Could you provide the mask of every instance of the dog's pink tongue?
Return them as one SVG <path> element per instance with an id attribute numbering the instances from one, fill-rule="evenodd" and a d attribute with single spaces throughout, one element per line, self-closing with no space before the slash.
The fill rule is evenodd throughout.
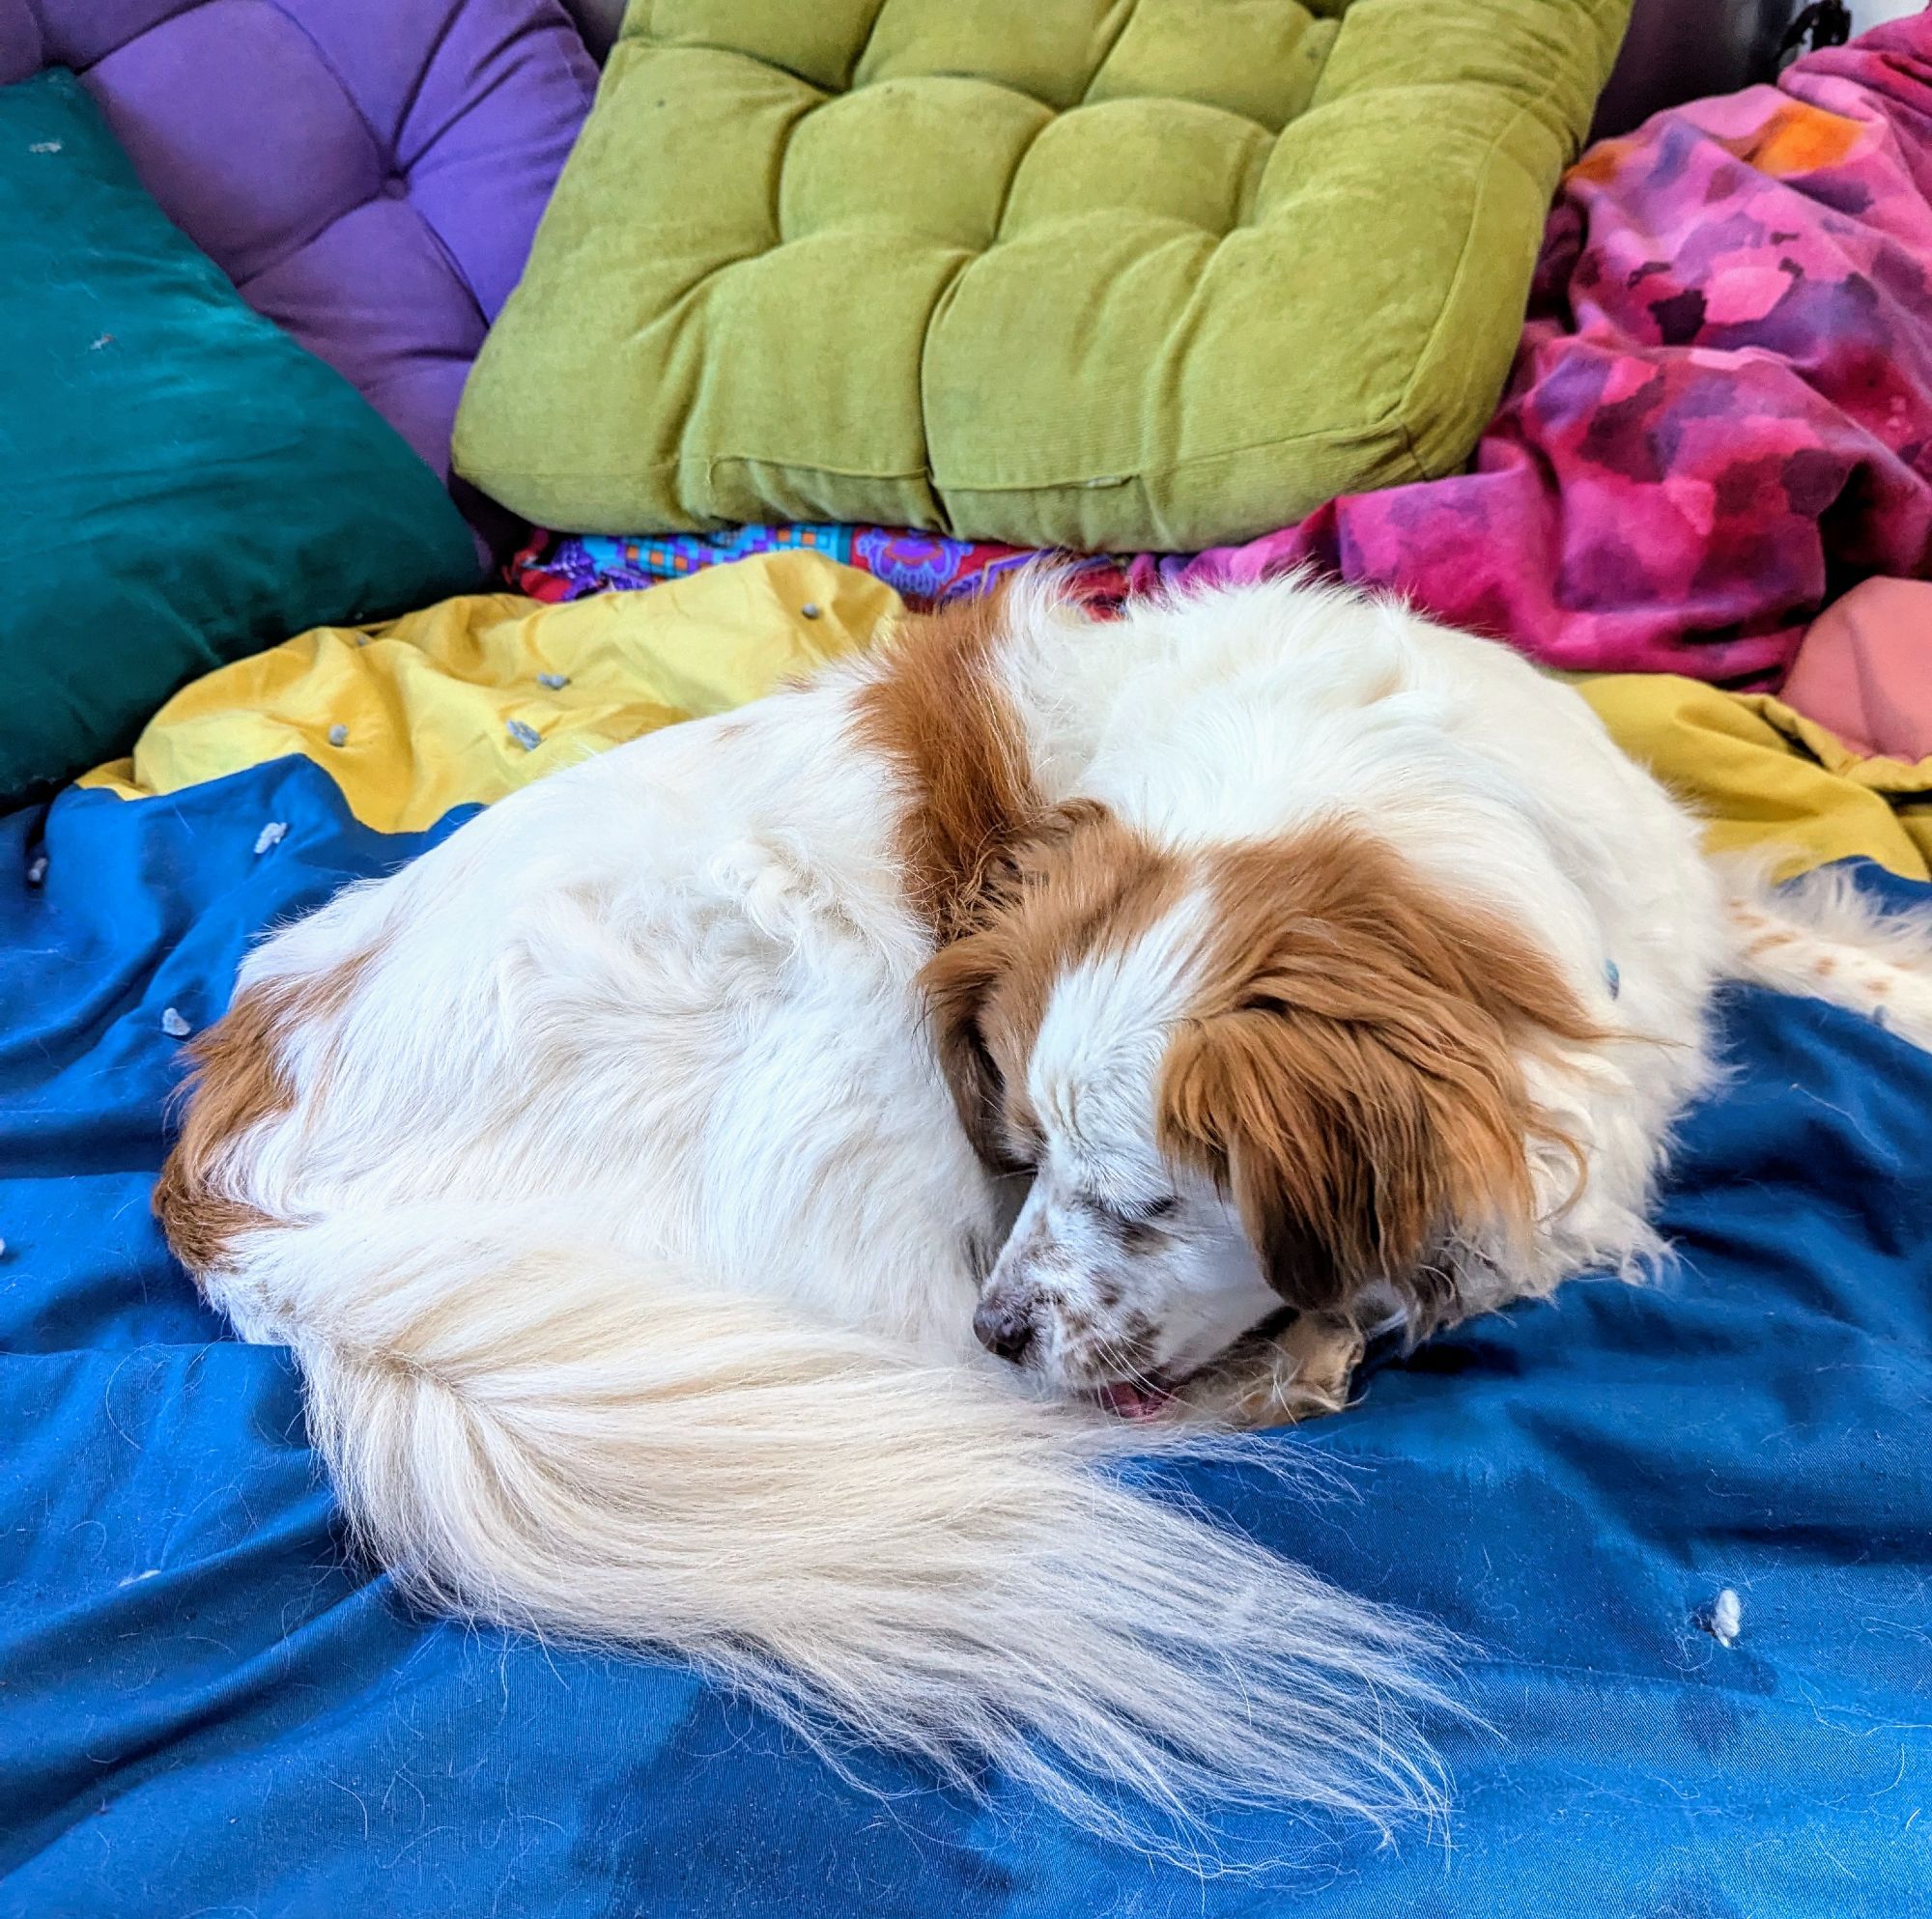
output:
<path id="1" fill-rule="evenodd" d="M 1115 1381 L 1101 1388 L 1098 1395 L 1099 1401 L 1106 1410 L 1128 1420 L 1143 1420 L 1154 1417 L 1168 1404 L 1171 1397 L 1163 1388 L 1127 1381 Z"/>

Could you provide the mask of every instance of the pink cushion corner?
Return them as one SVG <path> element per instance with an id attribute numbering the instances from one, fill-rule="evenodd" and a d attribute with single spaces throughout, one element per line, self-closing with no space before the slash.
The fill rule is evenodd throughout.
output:
<path id="1" fill-rule="evenodd" d="M 1807 629 L 1780 693 L 1786 703 L 1830 730 L 1852 750 L 1913 762 L 1932 756 L 1932 581 L 1874 577 L 1860 583 L 1828 608 Z"/>

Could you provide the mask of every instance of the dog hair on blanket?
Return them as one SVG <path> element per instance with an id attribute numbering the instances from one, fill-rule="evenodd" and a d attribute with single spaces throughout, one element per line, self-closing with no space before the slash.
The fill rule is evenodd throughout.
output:
<path id="1" fill-rule="evenodd" d="M 1616 749 L 1581 700 L 1507 651 L 1379 604 L 1293 580 L 1137 605 L 1117 624 L 1090 622 L 1037 574 L 745 710 L 659 732 L 519 791 L 391 878 L 352 888 L 249 954 L 228 1017 L 196 1043 L 200 1077 L 156 1201 L 176 1251 L 246 1339 L 288 1342 L 303 1369 L 314 1432 L 365 1546 L 424 1602 L 578 1639 L 670 1648 L 733 1679 L 832 1748 L 848 1736 L 921 1756 L 961 1781 L 999 1766 L 1093 1828 L 1143 1843 L 1221 1802 L 1296 1801 L 1384 1824 L 1442 1802 L 1423 1723 L 1444 1706 L 1432 1634 L 1120 1478 L 1121 1454 L 1189 1447 L 1188 1404 L 1248 1420 L 1338 1402 L 1366 1326 L 1394 1321 L 1415 1333 L 1602 1268 L 1635 1276 L 1659 1248 L 1648 1215 L 1674 1118 L 1713 1075 L 1709 1008 L 1719 980 L 1741 975 L 1885 1015 L 1913 1041 L 1932 1040 L 1926 929 L 1882 918 L 1831 878 L 1794 895 L 1719 873 L 1685 811 Z"/>

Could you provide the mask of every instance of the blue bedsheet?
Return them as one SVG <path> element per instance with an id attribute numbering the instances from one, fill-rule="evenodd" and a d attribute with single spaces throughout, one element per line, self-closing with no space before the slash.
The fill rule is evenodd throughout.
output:
<path id="1" fill-rule="evenodd" d="M 1344 1582 L 1435 1616 L 1479 1644 L 1467 1693 L 1489 1728 L 1445 1731 L 1458 1796 L 1447 1841 L 1410 1834 L 1398 1848 L 1256 1815 L 1228 1821 L 1225 1850 L 1297 1849 L 1298 1874 L 1205 1880 L 1083 1841 L 1009 1791 L 977 1807 L 883 1760 L 861 1763 L 879 1797 L 844 1783 L 765 1717 L 670 1665 L 549 1651 L 526 1640 L 409 1618 L 381 1577 L 347 1564 L 283 1356 L 232 1342 L 164 1251 L 147 1210 L 180 1055 L 165 1011 L 197 1028 L 218 1015 L 243 944 L 268 923 L 427 843 L 360 827 L 314 763 L 291 757 L 154 800 L 83 790 L 0 825 L 0 1911 L 7 1915 L 610 1914 L 1024 1919 L 1097 1914 L 1317 1915 L 1901 1915 L 1932 1908 L 1932 1061 L 1851 1016 L 1749 991 L 1727 1002 L 1734 1083 L 1690 1124 L 1665 1211 L 1682 1267 L 1652 1289 L 1579 1282 L 1555 1303 L 1473 1324 L 1376 1373 L 1358 1409 L 1278 1440 L 1352 1465 L 1346 1491 L 1316 1502 L 1233 1468 L 1192 1476 L 1208 1504 Z M 1724 1588 L 1739 1595 L 1739 1632 L 1727 1648 L 1699 1623 Z"/>

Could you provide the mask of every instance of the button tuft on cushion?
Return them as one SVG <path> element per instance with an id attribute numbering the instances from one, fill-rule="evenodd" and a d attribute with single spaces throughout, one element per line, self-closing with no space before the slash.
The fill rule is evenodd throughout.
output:
<path id="1" fill-rule="evenodd" d="M 1236 224 L 1252 199 L 1272 147 L 1271 137 L 1253 122 L 1219 109 L 1184 101 L 1134 99 L 1086 106 L 1055 118 L 1034 144 L 1013 183 L 1001 232 L 1005 238 L 1047 221 L 1093 213 L 1118 212 L 1169 220 L 1220 236 Z"/>
<path id="2" fill-rule="evenodd" d="M 995 83 L 1060 112 L 1078 103 L 1135 9 L 1135 0 L 1004 0 L 1004 4 L 960 5 L 960 0 L 883 0 L 848 83 L 852 92 L 898 78 L 950 74 Z M 735 0 L 701 0 L 711 17 L 714 43 L 735 43 L 729 23 Z M 687 12 L 696 12 L 700 0 L 686 0 Z"/>
<path id="3" fill-rule="evenodd" d="M 1054 121 L 1049 109 L 1024 95 L 987 81 L 944 76 L 888 83 L 837 98 L 797 123 L 787 146 L 782 180 L 780 231 L 786 241 L 834 228 L 858 224 L 899 229 L 977 250 L 992 242 L 1010 178 L 1037 136 Z M 959 164 L 961 151 L 974 152 L 975 165 Z"/>
<path id="4" fill-rule="evenodd" d="M 1270 134 L 1277 133 L 1312 99 L 1339 24 L 1334 18 L 1319 19 L 1296 0 L 1216 0 L 1210 26 L 1203 16 L 1200 0 L 1137 0 L 1126 25 L 1085 94 L 1089 102 L 1142 97 L 1180 99 L 1243 116 Z"/>

